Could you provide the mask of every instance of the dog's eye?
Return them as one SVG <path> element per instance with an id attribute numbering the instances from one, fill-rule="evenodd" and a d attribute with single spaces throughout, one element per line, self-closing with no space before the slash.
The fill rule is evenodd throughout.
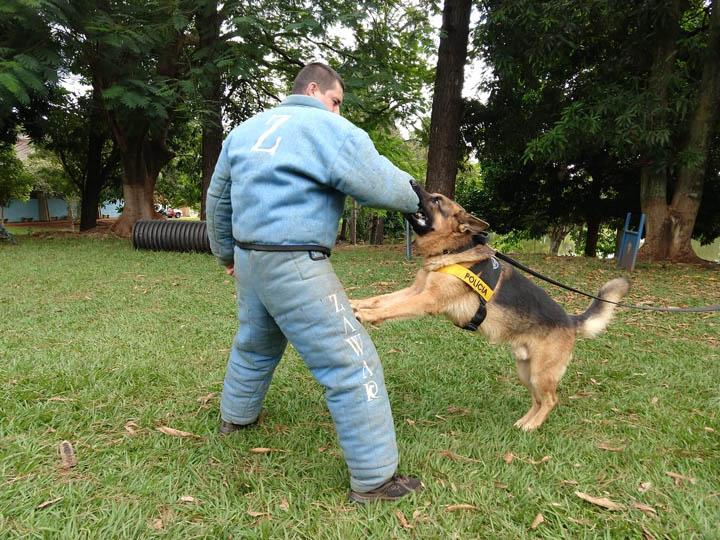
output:
<path id="1" fill-rule="evenodd" d="M 432 203 L 436 205 L 438 205 L 440 202 L 440 198 L 438 197 L 433 197 L 431 200 Z"/>

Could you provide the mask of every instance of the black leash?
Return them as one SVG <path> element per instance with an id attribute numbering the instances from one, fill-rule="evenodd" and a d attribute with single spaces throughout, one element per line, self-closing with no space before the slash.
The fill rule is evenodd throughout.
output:
<path id="1" fill-rule="evenodd" d="M 716 312 L 720 311 L 720 305 L 716 305 L 690 308 L 666 307 L 661 307 L 634 305 L 610 301 L 571 287 L 564 284 L 537 272 L 506 255 L 498 251 L 495 251 L 495 256 L 500 259 L 521 270 L 549 283 L 570 291 L 596 300 L 626 308 L 640 310 L 679 313 L 684 312 L 688 313 L 693 312 Z"/>

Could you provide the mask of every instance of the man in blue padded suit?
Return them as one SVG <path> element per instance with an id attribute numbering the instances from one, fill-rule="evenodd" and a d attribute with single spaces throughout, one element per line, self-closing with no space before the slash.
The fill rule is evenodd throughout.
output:
<path id="1" fill-rule="evenodd" d="M 327 65 L 315 63 L 303 67 L 295 81 L 292 94 L 276 107 L 258 114 L 233 129 L 225 140 L 207 194 L 207 226 L 212 251 L 236 281 L 239 328 L 231 349 L 221 400 L 221 433 L 226 434 L 257 422 L 271 378 L 289 339 L 325 391 L 326 399 L 350 473 L 352 501 L 393 500 L 423 488 L 420 480 L 396 474 L 398 455 L 393 421 L 380 360 L 366 331 L 354 317 L 349 301 L 328 259 L 334 244 L 346 194 L 363 204 L 410 213 L 418 210 L 419 201 L 410 184 L 411 177 L 378 154 L 367 134 L 339 115 L 345 87 L 339 75 Z"/>

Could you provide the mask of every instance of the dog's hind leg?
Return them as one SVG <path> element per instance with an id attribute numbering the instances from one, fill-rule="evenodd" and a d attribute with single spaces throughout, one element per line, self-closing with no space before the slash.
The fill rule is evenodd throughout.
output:
<path id="1" fill-rule="evenodd" d="M 530 383 L 530 365 L 527 354 L 527 349 L 523 347 L 525 353 L 515 348 L 513 349 L 516 359 L 516 366 L 518 375 L 521 382 L 528 390 L 530 393 L 532 401 L 532 405 L 526 414 L 515 423 L 515 427 L 522 428 L 537 412 L 540 408 L 541 403 L 540 402 L 535 395 L 532 385 Z"/>
<path id="2" fill-rule="evenodd" d="M 557 392 L 557 386 L 565 371 L 571 357 L 574 339 L 567 336 L 554 336 L 550 335 L 542 346 L 530 352 L 531 356 L 529 364 L 529 382 L 535 403 L 539 402 L 539 406 L 533 415 L 529 415 L 532 410 L 515 425 L 526 431 L 531 431 L 539 427 L 558 403 Z"/>

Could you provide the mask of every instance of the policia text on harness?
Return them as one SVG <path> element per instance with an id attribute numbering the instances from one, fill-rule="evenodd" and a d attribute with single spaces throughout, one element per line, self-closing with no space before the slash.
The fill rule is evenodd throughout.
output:
<path id="1" fill-rule="evenodd" d="M 475 264 L 469 268 L 455 264 L 444 267 L 437 271 L 456 276 L 467 284 L 479 295 L 480 303 L 478 309 L 471 320 L 461 328 L 472 331 L 476 331 L 485 319 L 487 313 L 486 305 L 491 299 L 500 276 L 501 270 L 501 266 L 495 257 L 492 257 Z"/>

